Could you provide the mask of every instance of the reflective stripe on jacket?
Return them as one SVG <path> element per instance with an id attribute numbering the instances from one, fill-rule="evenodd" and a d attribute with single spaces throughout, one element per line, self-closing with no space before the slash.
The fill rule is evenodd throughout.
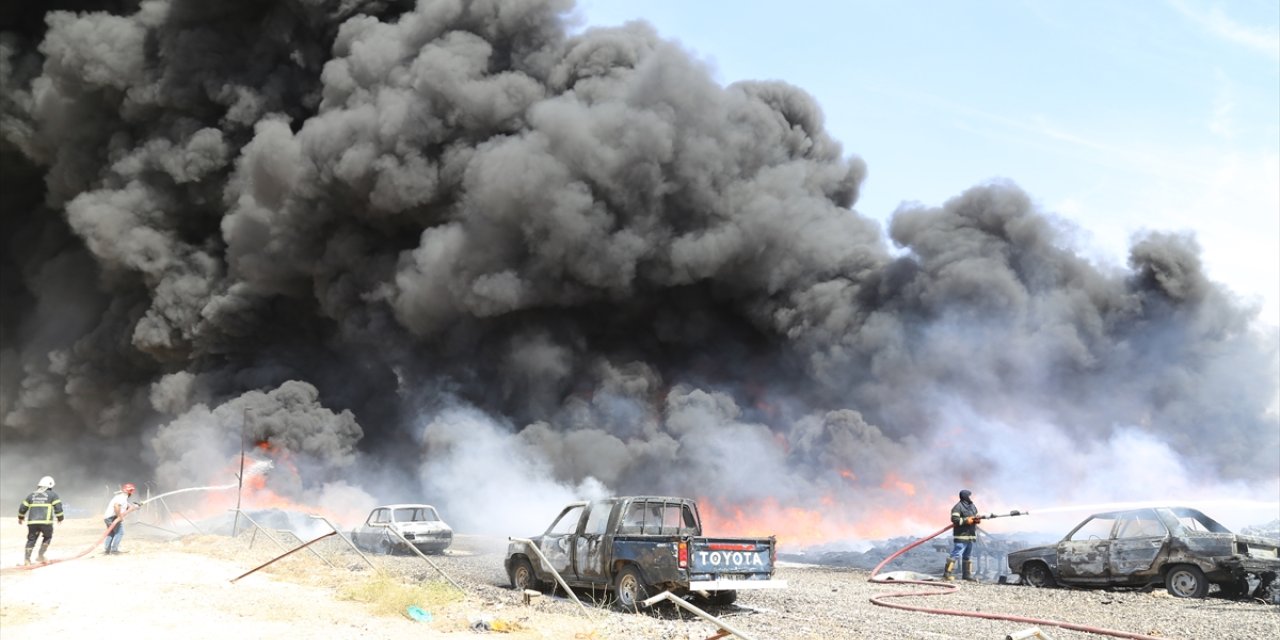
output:
<path id="1" fill-rule="evenodd" d="M 29 494 L 19 508 L 18 513 L 19 517 L 25 517 L 28 524 L 53 524 L 55 517 L 61 518 L 63 514 L 63 505 L 58 495 L 52 490 L 39 490 Z"/>
<path id="2" fill-rule="evenodd" d="M 976 539 L 977 524 L 964 524 L 966 518 L 978 515 L 976 504 L 971 501 L 968 502 L 961 500 L 951 509 L 951 519 L 953 527 L 953 538 L 960 540 L 972 540 Z"/>

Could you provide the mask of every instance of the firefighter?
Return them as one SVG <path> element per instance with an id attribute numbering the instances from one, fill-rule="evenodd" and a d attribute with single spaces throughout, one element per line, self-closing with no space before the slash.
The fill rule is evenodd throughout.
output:
<path id="1" fill-rule="evenodd" d="M 943 580 L 954 580 L 954 570 L 958 561 L 963 560 L 963 580 L 976 581 L 973 569 L 972 550 L 976 541 L 977 525 L 982 519 L 975 504 L 971 499 L 972 493 L 966 489 L 959 492 L 959 500 L 952 509 L 950 516 L 952 524 L 953 547 L 945 566 Z"/>
<path id="2" fill-rule="evenodd" d="M 131 509 L 129 499 L 137 489 L 133 483 L 123 483 L 119 491 L 114 494 L 104 513 L 104 522 L 109 531 L 104 542 L 104 553 L 110 555 L 120 554 L 119 547 L 124 531 L 124 518 Z"/>
<path id="3" fill-rule="evenodd" d="M 55 482 L 51 476 L 44 476 L 39 480 L 36 490 L 28 495 L 18 509 L 18 521 L 20 525 L 26 522 L 28 530 L 24 556 L 24 565 L 32 565 L 31 558 L 37 539 L 43 537 L 37 559 L 39 563 L 47 562 L 45 555 L 53 536 L 53 524 L 55 520 L 60 524 L 64 519 L 63 505 L 60 498 L 53 489 Z"/>

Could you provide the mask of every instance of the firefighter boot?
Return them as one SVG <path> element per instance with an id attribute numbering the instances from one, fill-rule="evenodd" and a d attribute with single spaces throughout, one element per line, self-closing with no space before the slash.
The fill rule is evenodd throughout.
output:
<path id="1" fill-rule="evenodd" d="M 38 555 L 37 560 L 40 563 L 46 563 L 47 561 L 45 554 L 49 546 L 49 542 L 46 541 L 41 544 Z"/>
<path id="2" fill-rule="evenodd" d="M 965 560 L 964 562 L 962 579 L 968 581 L 978 581 L 974 573 L 974 560 Z"/>
<path id="3" fill-rule="evenodd" d="M 953 574 L 956 562 L 954 559 L 949 558 L 946 562 L 944 571 L 943 576 L 943 580 L 950 581 L 955 579 Z"/>
<path id="4" fill-rule="evenodd" d="M 31 565 L 31 555 L 34 547 L 26 547 L 24 557 L 24 566 Z"/>

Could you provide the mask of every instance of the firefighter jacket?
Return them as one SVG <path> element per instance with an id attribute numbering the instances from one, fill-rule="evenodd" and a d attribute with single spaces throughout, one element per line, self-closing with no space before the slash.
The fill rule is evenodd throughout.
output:
<path id="1" fill-rule="evenodd" d="M 18 509 L 18 516 L 26 518 L 26 523 L 30 525 L 43 524 L 53 524 L 55 516 L 60 522 L 63 518 L 63 504 L 56 492 L 51 489 L 37 489 L 36 491 L 28 495 Z"/>
<path id="2" fill-rule="evenodd" d="M 953 539 L 962 540 L 976 540 L 977 524 L 965 524 L 966 518 L 978 515 L 978 511 L 975 503 L 971 501 L 960 500 L 952 509 L 950 515 L 953 528 Z"/>

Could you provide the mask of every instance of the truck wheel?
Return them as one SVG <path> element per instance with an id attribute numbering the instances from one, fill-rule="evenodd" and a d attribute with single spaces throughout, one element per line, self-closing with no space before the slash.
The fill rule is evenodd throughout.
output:
<path id="1" fill-rule="evenodd" d="M 738 594 L 737 591 L 731 590 L 718 591 L 710 592 L 707 598 L 707 602 L 712 605 L 721 606 L 731 605 L 736 602 Z"/>
<path id="2" fill-rule="evenodd" d="M 1195 565 L 1185 564 L 1180 564 L 1172 567 L 1166 572 L 1165 585 L 1167 590 L 1170 595 L 1181 598 L 1204 598 L 1208 591 L 1208 583 L 1201 569 Z"/>
<path id="3" fill-rule="evenodd" d="M 1055 586 L 1055 581 L 1047 566 L 1039 562 L 1031 562 L 1023 567 L 1022 579 L 1024 583 L 1032 587 L 1039 588 L 1049 588 Z"/>
<path id="4" fill-rule="evenodd" d="M 542 584 L 537 578 L 531 563 L 527 558 L 522 556 L 514 559 L 509 572 L 510 583 L 512 588 L 518 591 L 529 590 L 541 591 Z"/>
<path id="5" fill-rule="evenodd" d="M 617 605 L 622 609 L 630 611 L 637 610 L 641 602 L 649 597 L 647 586 L 644 582 L 640 572 L 636 567 L 629 565 L 620 570 L 615 582 L 615 590 Z"/>

